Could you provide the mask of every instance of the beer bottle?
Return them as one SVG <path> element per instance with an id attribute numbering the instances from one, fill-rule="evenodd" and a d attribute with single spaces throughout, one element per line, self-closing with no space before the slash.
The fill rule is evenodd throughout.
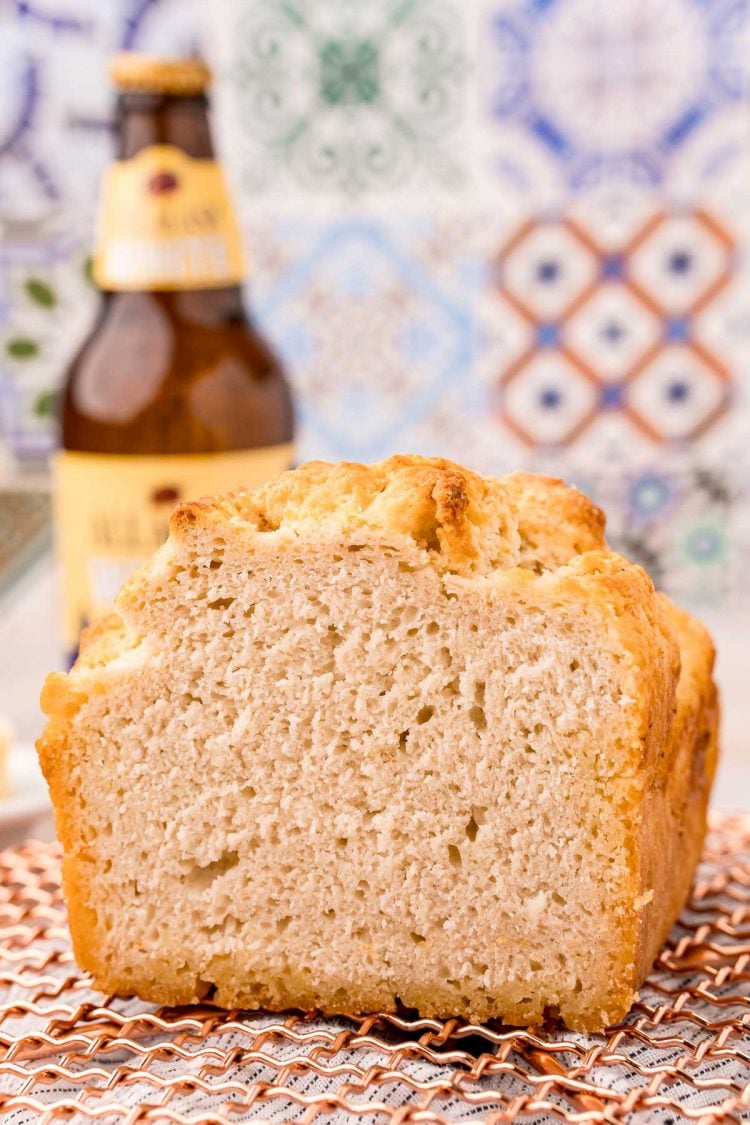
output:
<path id="1" fill-rule="evenodd" d="M 118 91 L 116 117 L 120 155 L 104 172 L 93 273 L 103 295 L 97 321 L 66 373 L 61 412 L 61 445 L 54 466 L 58 547 L 61 562 L 66 646 L 75 653 L 81 627 L 107 610 L 126 575 L 165 539 L 170 512 L 179 500 L 258 484 L 290 466 L 292 460 L 293 414 L 289 387 L 278 359 L 244 311 L 240 288 L 244 271 L 238 231 L 221 170 L 214 157 L 207 110 L 208 69 L 198 59 L 170 59 L 125 52 L 114 59 L 111 72 Z"/>

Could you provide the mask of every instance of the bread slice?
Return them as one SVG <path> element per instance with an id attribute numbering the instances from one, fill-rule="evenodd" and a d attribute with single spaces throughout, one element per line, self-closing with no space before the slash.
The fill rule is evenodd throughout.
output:
<path id="1" fill-rule="evenodd" d="M 182 505 L 173 516 L 169 541 L 121 592 L 117 615 L 94 628 L 72 673 L 48 677 L 42 700 L 50 721 L 38 746 L 65 851 L 64 878 L 76 956 L 102 989 L 172 1004 L 212 997 L 225 1006 L 318 1008 L 328 1012 L 394 1008 L 398 1001 L 424 1014 L 532 1025 L 557 1012 L 571 1028 L 598 1029 L 624 1016 L 686 896 L 701 846 L 716 751 L 717 711 L 710 640 L 701 626 L 657 594 L 643 570 L 606 549 L 602 515 L 583 495 L 558 481 L 521 474 L 489 481 L 446 461 L 399 457 L 372 466 L 308 464 L 260 490 Z"/>

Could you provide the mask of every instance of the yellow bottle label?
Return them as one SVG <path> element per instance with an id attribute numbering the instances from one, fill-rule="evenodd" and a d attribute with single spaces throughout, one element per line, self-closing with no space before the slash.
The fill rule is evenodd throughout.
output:
<path id="1" fill-rule="evenodd" d="M 245 273 L 239 233 L 221 168 L 214 160 L 193 158 L 173 145 L 153 145 L 142 149 L 133 158 L 112 162 L 106 169 L 103 180 L 94 261 L 94 278 L 101 288 L 113 290 L 213 288 L 241 283 Z"/>
<path id="2" fill-rule="evenodd" d="M 292 465 L 293 447 L 291 443 L 256 449 L 214 454 L 176 455 L 123 455 L 60 451 L 53 460 L 53 474 L 57 546 L 62 577 L 63 633 L 67 651 L 76 652 L 81 627 L 110 610 L 120 585 L 167 539 L 169 517 L 178 502 L 246 487 L 253 488 L 278 475 Z"/>

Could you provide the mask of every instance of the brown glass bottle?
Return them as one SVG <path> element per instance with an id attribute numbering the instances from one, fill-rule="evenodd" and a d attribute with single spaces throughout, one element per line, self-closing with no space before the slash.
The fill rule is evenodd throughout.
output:
<path id="1" fill-rule="evenodd" d="M 245 313 L 239 283 L 243 268 L 234 218 L 214 156 L 207 111 L 207 70 L 195 60 L 165 60 L 133 55 L 117 57 L 112 70 L 120 90 L 117 103 L 118 158 L 105 177 L 95 260 L 95 276 L 103 288 L 97 321 L 69 368 L 63 391 L 61 418 L 62 451 L 57 464 L 58 533 L 63 573 L 68 644 L 81 625 L 105 610 L 120 579 L 162 541 L 174 502 L 207 492 L 254 485 L 288 466 L 292 459 L 293 413 L 289 387 L 278 359 Z"/>

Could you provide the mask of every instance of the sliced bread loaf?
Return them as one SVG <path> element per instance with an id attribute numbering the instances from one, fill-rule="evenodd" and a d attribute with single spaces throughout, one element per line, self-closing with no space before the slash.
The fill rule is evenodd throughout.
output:
<path id="1" fill-rule="evenodd" d="M 117 615 L 93 628 L 71 674 L 49 676 L 42 697 L 50 721 L 38 746 L 65 851 L 64 877 L 76 956 L 103 989 L 173 1004 L 212 997 L 225 1006 L 320 1008 L 329 1012 L 391 1008 L 399 1001 L 423 1014 L 533 1024 L 556 1012 L 573 1028 L 596 1029 L 623 1017 L 682 904 L 701 848 L 716 745 L 717 713 L 710 640 L 702 627 L 655 592 L 645 571 L 606 549 L 602 515 L 582 494 L 553 480 L 521 474 L 490 481 L 445 461 L 400 457 L 372 466 L 308 464 L 256 492 L 186 504 L 175 511 L 169 541 L 120 593 Z"/>

